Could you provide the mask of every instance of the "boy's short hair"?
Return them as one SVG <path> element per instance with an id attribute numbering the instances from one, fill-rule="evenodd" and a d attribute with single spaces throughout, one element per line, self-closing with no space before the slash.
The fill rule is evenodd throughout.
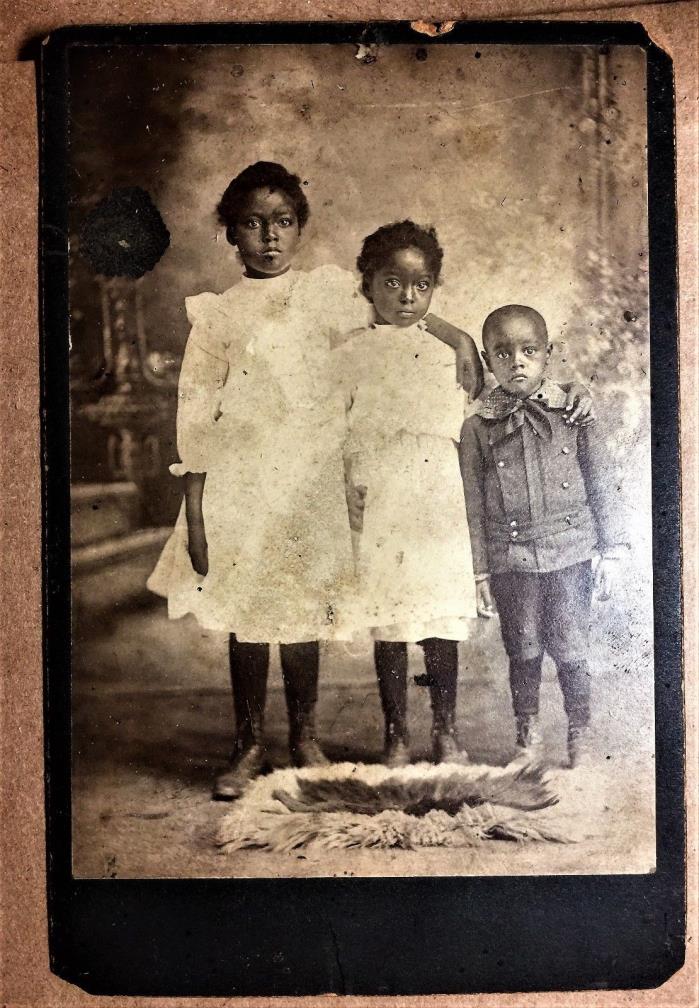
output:
<path id="1" fill-rule="evenodd" d="M 503 327 L 510 319 L 518 317 L 525 317 L 530 320 L 540 336 L 548 343 L 548 330 L 543 316 L 533 308 L 517 304 L 510 304 L 499 308 L 490 313 L 485 320 L 482 327 L 482 335 L 483 347 L 487 350 L 486 343 L 490 334 Z"/>
<path id="2" fill-rule="evenodd" d="M 440 276 L 443 257 L 443 251 L 438 241 L 436 230 L 432 227 L 423 227 L 416 224 L 411 219 L 384 225 L 366 237 L 363 242 L 361 252 L 356 261 L 357 268 L 362 276 L 362 285 L 365 292 L 375 273 L 383 264 L 392 252 L 414 247 L 422 251 L 429 263 L 436 284 Z"/>
<path id="3" fill-rule="evenodd" d="M 230 182 L 217 206 L 217 212 L 220 222 L 226 227 L 228 240 L 232 243 L 232 236 L 248 196 L 254 189 L 267 188 L 284 192 L 295 208 L 299 230 L 303 229 L 308 220 L 310 212 L 308 202 L 302 189 L 300 177 L 293 174 L 281 165 L 273 162 L 259 161 L 245 168 Z"/>

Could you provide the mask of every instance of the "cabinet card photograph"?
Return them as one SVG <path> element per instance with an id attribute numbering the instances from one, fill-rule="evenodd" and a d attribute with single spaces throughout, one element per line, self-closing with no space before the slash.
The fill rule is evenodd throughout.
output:
<path id="1" fill-rule="evenodd" d="M 635 45 L 430 43 L 409 44 L 176 44 L 67 45 L 70 372 L 71 842 L 73 875 L 82 879 L 623 875 L 652 873 L 656 866 L 654 668 L 646 49 Z"/>

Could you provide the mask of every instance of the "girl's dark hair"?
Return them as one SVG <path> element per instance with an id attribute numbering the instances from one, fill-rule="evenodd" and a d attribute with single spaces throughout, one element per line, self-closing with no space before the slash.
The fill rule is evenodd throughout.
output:
<path id="1" fill-rule="evenodd" d="M 356 265 L 362 277 L 362 287 L 366 295 L 375 273 L 392 253 L 399 250 L 415 247 L 423 252 L 428 262 L 436 284 L 440 276 L 443 257 L 443 250 L 438 241 L 436 230 L 431 227 L 421 227 L 409 219 L 383 226 L 365 238 Z"/>
<path id="2" fill-rule="evenodd" d="M 303 229 L 308 220 L 310 211 L 306 197 L 301 187 L 301 179 L 296 175 L 291 173 L 281 165 L 273 162 L 259 161 L 247 167 L 230 182 L 217 207 L 219 221 L 226 227 L 228 240 L 234 245 L 234 231 L 248 196 L 254 189 L 265 188 L 284 192 L 295 208 L 299 230 Z"/>

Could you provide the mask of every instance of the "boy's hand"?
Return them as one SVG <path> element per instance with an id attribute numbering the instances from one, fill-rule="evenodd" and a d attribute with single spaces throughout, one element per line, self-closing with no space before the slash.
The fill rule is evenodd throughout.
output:
<path id="1" fill-rule="evenodd" d="M 347 501 L 350 527 L 353 532 L 361 532 L 363 528 L 363 518 L 367 491 L 367 487 L 362 485 L 355 486 L 348 483 L 347 490 Z"/>
<path id="2" fill-rule="evenodd" d="M 611 596 L 615 594 L 618 582 L 619 572 L 619 559 L 607 556 L 602 556 L 597 565 L 594 578 L 594 589 L 596 598 L 601 601 L 607 601 Z"/>
<path id="3" fill-rule="evenodd" d="M 493 618 L 495 614 L 494 602 L 491 593 L 489 580 L 487 578 L 476 582 L 476 603 L 478 616 L 485 618 Z"/>
<path id="4" fill-rule="evenodd" d="M 188 551 L 192 565 L 196 573 L 202 576 L 206 576 L 208 572 L 208 548 L 203 519 L 199 521 L 193 522 L 188 525 Z"/>
<path id="5" fill-rule="evenodd" d="M 595 416 L 592 399 L 588 390 L 585 386 L 575 382 L 571 387 L 567 394 L 566 399 L 565 411 L 567 415 L 566 422 L 570 424 L 576 423 L 583 426 L 587 424 L 591 423 L 595 420 Z"/>

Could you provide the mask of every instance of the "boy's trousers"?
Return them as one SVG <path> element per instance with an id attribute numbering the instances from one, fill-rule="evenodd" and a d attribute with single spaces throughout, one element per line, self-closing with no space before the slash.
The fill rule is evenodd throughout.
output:
<path id="1" fill-rule="evenodd" d="M 491 575 L 491 588 L 499 612 L 502 637 L 510 662 L 510 674 L 514 711 L 518 716 L 538 713 L 541 666 L 545 652 L 556 662 L 566 711 L 572 724 L 583 725 L 589 721 L 590 680 L 587 661 L 592 593 L 592 570 L 590 560 L 553 572 L 539 573 L 506 572 Z"/>

